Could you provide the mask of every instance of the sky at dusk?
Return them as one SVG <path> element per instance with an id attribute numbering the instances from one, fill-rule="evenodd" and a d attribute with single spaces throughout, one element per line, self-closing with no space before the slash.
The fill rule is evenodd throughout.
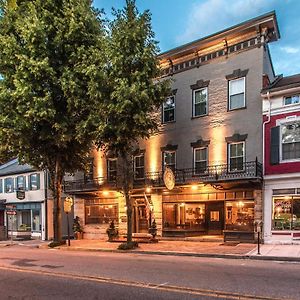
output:
<path id="1" fill-rule="evenodd" d="M 137 7 L 141 12 L 148 8 L 151 12 L 153 29 L 162 52 L 229 27 L 262 14 L 275 10 L 278 20 L 281 37 L 279 41 L 270 44 L 271 53 L 276 74 L 290 75 L 300 73 L 300 0 L 136 0 Z M 108 18 L 112 18 L 111 11 L 112 7 L 119 9 L 125 5 L 125 0 L 94 0 L 95 7 L 104 9 Z"/>

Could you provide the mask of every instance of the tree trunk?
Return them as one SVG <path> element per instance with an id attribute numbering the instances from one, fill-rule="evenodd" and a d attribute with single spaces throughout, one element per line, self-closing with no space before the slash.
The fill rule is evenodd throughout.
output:
<path id="1" fill-rule="evenodd" d="M 54 181 L 53 188 L 54 186 L 53 195 L 54 200 L 53 215 L 54 236 L 54 241 L 57 242 L 61 242 L 62 240 L 62 201 L 61 197 L 62 189 L 62 183 L 63 177 L 61 173 L 61 167 L 59 158 L 57 158 L 56 161 L 55 168 Z"/>
<path id="2" fill-rule="evenodd" d="M 130 186 L 131 179 L 130 168 L 130 164 L 127 153 L 123 153 L 121 154 L 122 162 L 122 188 L 126 202 L 127 212 L 127 243 L 133 242 L 132 241 L 132 206 L 130 193 L 131 189 Z"/>

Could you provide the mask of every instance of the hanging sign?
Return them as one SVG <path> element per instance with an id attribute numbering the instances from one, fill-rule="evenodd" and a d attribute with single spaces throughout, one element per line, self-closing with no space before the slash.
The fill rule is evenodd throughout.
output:
<path id="1" fill-rule="evenodd" d="M 64 212 L 67 213 L 71 212 L 73 204 L 73 198 L 69 196 L 65 198 L 64 203 Z"/>
<path id="2" fill-rule="evenodd" d="M 18 190 L 17 189 L 16 194 L 17 199 L 22 200 L 26 199 L 25 198 L 25 191 L 23 190 Z"/>
<path id="3" fill-rule="evenodd" d="M 172 170 L 168 167 L 166 167 L 163 175 L 163 179 L 166 187 L 168 190 L 172 190 L 175 186 L 175 176 Z"/>

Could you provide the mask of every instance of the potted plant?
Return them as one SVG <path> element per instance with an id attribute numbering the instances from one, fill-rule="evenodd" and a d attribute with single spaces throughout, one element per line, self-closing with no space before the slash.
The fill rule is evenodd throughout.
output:
<path id="1" fill-rule="evenodd" d="M 149 229 L 149 232 L 152 236 L 154 240 L 157 234 L 157 227 L 155 219 L 154 219 Z"/>
<path id="2" fill-rule="evenodd" d="M 73 221 L 73 228 L 74 236 L 76 240 L 81 239 L 83 239 L 83 230 L 80 223 L 80 219 L 77 215 Z"/>
<path id="3" fill-rule="evenodd" d="M 118 236 L 118 230 L 115 226 L 113 219 L 110 224 L 109 228 L 107 228 L 106 232 L 108 236 L 108 240 L 111 241 Z"/>

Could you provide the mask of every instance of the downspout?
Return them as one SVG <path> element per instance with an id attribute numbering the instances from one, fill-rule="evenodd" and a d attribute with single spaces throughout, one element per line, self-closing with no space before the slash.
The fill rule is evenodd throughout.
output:
<path id="1" fill-rule="evenodd" d="M 270 93 L 268 90 L 267 95 L 268 101 L 269 103 L 269 107 L 268 111 L 267 120 L 263 122 L 263 175 L 265 175 L 265 125 L 269 123 L 270 123 L 271 108 Z"/>
<path id="2" fill-rule="evenodd" d="M 48 206 L 47 208 L 48 204 L 48 173 L 46 169 L 44 172 L 44 179 L 45 195 L 45 240 L 48 240 Z"/>

